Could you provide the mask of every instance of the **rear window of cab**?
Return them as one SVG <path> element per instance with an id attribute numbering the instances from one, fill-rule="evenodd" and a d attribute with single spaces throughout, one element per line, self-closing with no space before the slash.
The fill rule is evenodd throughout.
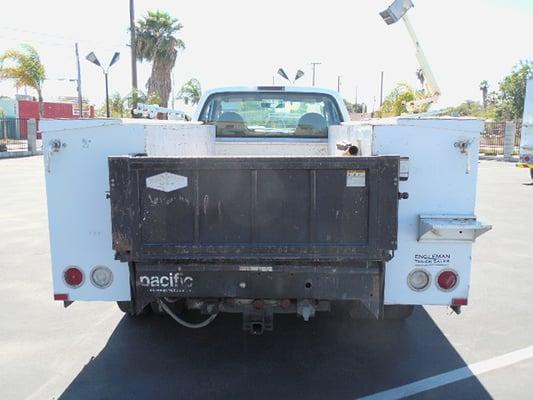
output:
<path id="1" fill-rule="evenodd" d="M 289 92 L 248 92 L 238 93 L 228 92 L 226 93 L 217 93 L 210 96 L 204 104 L 199 119 L 205 123 L 215 125 L 217 137 L 296 137 L 327 138 L 329 126 L 339 124 L 342 120 L 336 101 L 332 96 L 324 94 Z"/>

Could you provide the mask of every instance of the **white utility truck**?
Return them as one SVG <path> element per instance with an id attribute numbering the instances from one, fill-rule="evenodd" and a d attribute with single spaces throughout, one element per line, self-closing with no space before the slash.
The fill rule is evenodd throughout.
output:
<path id="1" fill-rule="evenodd" d="M 522 122 L 521 136 L 519 160 L 516 167 L 523 168 L 529 168 L 531 177 L 533 180 L 533 79 L 527 81 Z"/>
<path id="2" fill-rule="evenodd" d="M 415 305 L 448 305 L 457 312 L 468 303 L 472 242 L 491 227 L 477 221 L 475 208 L 479 137 L 484 123 L 474 119 L 408 117 L 352 122 L 338 92 L 317 88 L 262 86 L 222 88 L 204 93 L 192 122 L 111 119 L 103 120 L 49 121 L 43 124 L 46 180 L 54 289 L 54 297 L 67 305 L 74 301 L 116 301 L 122 310 L 134 316 L 148 310 L 166 313 L 184 326 L 195 328 L 207 325 L 221 312 L 243 313 L 243 328 L 257 334 L 273 328 L 274 313 L 295 313 L 307 320 L 317 313 L 339 306 L 357 318 L 407 318 Z"/>

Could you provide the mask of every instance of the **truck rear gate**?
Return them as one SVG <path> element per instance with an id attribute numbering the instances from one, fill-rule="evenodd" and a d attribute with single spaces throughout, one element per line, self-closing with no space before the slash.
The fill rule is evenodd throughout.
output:
<path id="1" fill-rule="evenodd" d="M 302 298 L 335 300 L 360 299 L 377 315 L 382 304 L 384 263 L 390 259 L 397 243 L 399 156 L 351 157 L 220 157 L 192 158 L 131 156 L 109 157 L 113 245 L 117 259 L 130 263 L 134 280 L 132 298 L 141 304 L 162 296 L 186 297 L 255 298 Z"/>

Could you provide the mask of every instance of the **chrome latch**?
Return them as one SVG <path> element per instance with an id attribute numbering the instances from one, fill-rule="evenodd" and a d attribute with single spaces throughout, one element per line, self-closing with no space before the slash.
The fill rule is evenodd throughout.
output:
<path id="1" fill-rule="evenodd" d="M 454 147 L 458 148 L 460 151 L 460 153 L 465 155 L 466 157 L 466 174 L 469 174 L 471 169 L 469 153 L 469 148 L 473 141 L 474 140 L 461 140 L 454 143 Z"/>
<path id="2" fill-rule="evenodd" d="M 51 172 L 51 158 L 54 153 L 59 151 L 62 145 L 60 140 L 58 139 L 53 139 L 48 142 L 48 143 L 46 147 L 46 151 L 44 153 L 44 159 L 46 171 L 49 173 Z"/>

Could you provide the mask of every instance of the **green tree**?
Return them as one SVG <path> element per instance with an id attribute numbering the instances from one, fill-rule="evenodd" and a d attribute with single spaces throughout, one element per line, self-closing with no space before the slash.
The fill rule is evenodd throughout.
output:
<path id="1" fill-rule="evenodd" d="M 177 97 L 183 99 L 187 105 L 189 102 L 195 105 L 199 102 L 201 95 L 201 87 L 200 83 L 197 79 L 193 78 L 187 81 L 181 88 L 179 92 Z"/>
<path id="2" fill-rule="evenodd" d="M 36 50 L 31 46 L 27 44 L 22 44 L 20 50 L 13 49 L 5 51 L 0 57 L 0 79 L 13 80 L 16 87 L 29 87 L 33 89 L 37 92 L 39 103 L 39 113 L 42 118 L 44 112 L 42 90 L 42 86 L 46 77 L 45 69 Z"/>
<path id="3" fill-rule="evenodd" d="M 151 93 L 146 99 L 146 104 L 153 105 L 161 105 L 162 102 L 160 97 L 158 93 Z"/>
<path id="4" fill-rule="evenodd" d="M 343 100 L 349 113 L 361 113 L 365 112 L 365 108 L 364 104 L 360 103 L 354 104 L 356 103 L 350 103 L 348 100 L 344 99 Z"/>
<path id="5" fill-rule="evenodd" d="M 397 85 L 385 99 L 380 110 L 379 114 L 384 117 L 387 116 L 398 116 L 408 111 L 407 107 L 409 103 L 415 100 L 421 100 L 426 96 L 423 91 L 419 91 L 404 83 L 402 83 Z M 428 110 L 430 103 L 420 106 L 422 112 L 423 112 Z"/>
<path id="6" fill-rule="evenodd" d="M 447 108 L 439 113 L 441 115 L 447 115 L 457 117 L 462 117 L 466 116 L 475 117 L 484 117 L 484 111 L 482 105 L 478 102 L 470 100 L 467 100 L 457 106 Z"/>
<path id="7" fill-rule="evenodd" d="M 515 120 L 521 118 L 523 114 L 525 95 L 526 81 L 533 76 L 533 62 L 529 60 L 525 61 L 520 61 L 514 68 L 511 74 L 505 77 L 499 84 L 499 99 L 496 113 L 498 118 L 502 120 Z"/>
<path id="8" fill-rule="evenodd" d="M 125 108 L 124 105 L 126 99 L 122 98 L 122 97 L 119 92 L 114 92 L 111 96 L 109 101 L 110 105 L 110 113 L 112 117 L 124 117 Z"/>
<path id="9" fill-rule="evenodd" d="M 138 89 L 135 89 L 127 95 L 124 98 L 127 104 L 128 108 L 132 109 L 135 106 L 139 103 L 145 103 L 147 102 L 147 98 L 146 94 L 142 91 Z"/>
<path id="10" fill-rule="evenodd" d="M 125 103 L 127 102 L 127 98 L 123 98 L 118 92 L 114 92 L 109 98 L 110 118 L 123 118 L 126 112 Z M 105 102 L 97 109 L 97 115 L 101 117 L 106 117 L 106 104 Z"/>
<path id="11" fill-rule="evenodd" d="M 136 42 L 137 58 L 141 61 L 145 60 L 152 63 L 152 68 L 151 75 L 147 83 L 148 98 L 156 94 L 160 100 L 160 105 L 165 107 L 168 105 L 168 101 L 171 90 L 171 72 L 176 62 L 178 51 L 185 48 L 184 42 L 175 36 L 183 27 L 181 23 L 167 13 L 159 11 L 149 11 L 147 15 L 138 21 L 135 28 L 136 32 Z"/>

